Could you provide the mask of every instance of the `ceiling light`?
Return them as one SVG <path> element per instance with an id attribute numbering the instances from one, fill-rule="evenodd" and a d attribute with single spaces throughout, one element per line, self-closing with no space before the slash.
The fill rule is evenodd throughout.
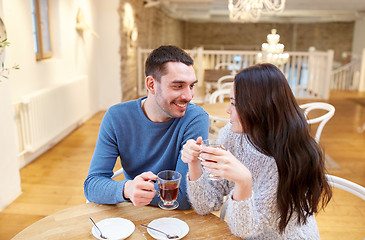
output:
<path id="1" fill-rule="evenodd" d="M 261 48 L 262 52 L 258 54 L 256 59 L 258 63 L 265 62 L 271 63 L 275 65 L 282 65 L 288 62 L 289 57 L 289 53 L 284 53 L 284 45 L 280 43 L 279 44 L 280 39 L 280 35 L 276 34 L 276 29 L 272 29 L 270 34 L 267 35 L 267 43 L 263 43 Z"/>
<path id="2" fill-rule="evenodd" d="M 285 0 L 228 0 L 229 17 L 232 22 L 256 22 L 261 18 L 261 13 L 274 14 L 283 11 L 285 6 Z"/>

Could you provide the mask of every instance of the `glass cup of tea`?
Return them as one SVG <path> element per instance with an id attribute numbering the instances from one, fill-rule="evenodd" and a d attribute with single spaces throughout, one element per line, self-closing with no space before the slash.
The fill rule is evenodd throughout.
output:
<path id="1" fill-rule="evenodd" d="M 158 202 L 159 207 L 166 210 L 171 210 L 176 209 L 179 205 L 179 204 L 176 200 L 178 195 L 179 189 L 180 184 L 182 176 L 179 172 L 171 170 L 166 170 L 159 172 L 157 175 L 157 183 L 159 187 L 159 195 L 162 201 Z"/>
<path id="2" fill-rule="evenodd" d="M 218 148 L 225 150 L 225 141 L 222 139 L 205 139 L 207 140 L 203 140 L 202 146 Z M 222 179 L 220 176 L 209 173 L 208 174 L 208 178 L 213 181 Z M 197 157 L 202 161 L 214 162 L 215 161 L 207 160 L 203 159 L 202 157 Z M 203 153 L 203 150 L 202 151 Z"/>

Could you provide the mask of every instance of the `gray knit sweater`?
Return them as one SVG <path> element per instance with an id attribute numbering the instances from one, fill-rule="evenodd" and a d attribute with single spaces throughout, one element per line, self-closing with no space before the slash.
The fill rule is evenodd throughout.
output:
<path id="1" fill-rule="evenodd" d="M 213 181 L 208 179 L 206 171 L 198 180 L 194 181 L 187 180 L 187 187 L 189 199 L 193 207 L 197 213 L 203 215 L 208 214 L 213 211 L 218 211 L 223 203 L 223 197 L 228 195 L 227 205 L 226 220 L 232 233 L 237 236 L 246 240 L 253 239 L 319 239 L 319 234 L 317 225 L 314 216 L 309 217 L 306 225 L 298 225 L 295 216 L 292 217 L 283 234 L 280 234 L 278 228 L 279 217 L 277 207 L 276 195 L 278 180 L 278 176 L 277 167 L 274 159 L 261 153 L 249 143 L 245 135 L 233 133 L 230 129 L 230 124 L 227 124 L 222 130 L 218 138 L 225 138 L 227 142 L 227 149 L 249 169 L 252 175 L 252 194 L 249 199 L 241 201 L 234 201 L 232 198 L 234 183 L 226 180 Z"/>

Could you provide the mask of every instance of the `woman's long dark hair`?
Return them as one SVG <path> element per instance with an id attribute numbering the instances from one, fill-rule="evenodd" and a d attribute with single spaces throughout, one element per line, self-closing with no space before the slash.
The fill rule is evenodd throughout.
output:
<path id="1" fill-rule="evenodd" d="M 296 213 L 298 225 L 307 223 L 307 218 L 326 206 L 332 196 L 332 191 L 325 177 L 324 154 L 319 146 L 310 134 L 309 127 L 303 112 L 299 107 L 284 75 L 275 65 L 265 63 L 252 66 L 245 69 L 236 75 L 234 86 L 236 108 L 244 131 L 248 136 L 249 141 L 261 152 L 274 158 L 277 165 L 279 178 L 278 182 L 277 199 L 278 209 L 280 216 L 279 231 L 283 233 L 291 217 Z"/>

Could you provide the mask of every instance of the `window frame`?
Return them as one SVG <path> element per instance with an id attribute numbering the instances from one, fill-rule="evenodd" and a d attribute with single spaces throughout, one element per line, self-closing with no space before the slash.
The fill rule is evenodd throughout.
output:
<path id="1" fill-rule="evenodd" d="M 50 58 L 54 55 L 53 54 L 51 40 L 49 20 L 49 0 L 31 0 L 32 2 L 33 9 L 32 13 L 33 17 L 33 25 L 34 35 L 35 47 L 36 59 L 37 61 Z"/>

